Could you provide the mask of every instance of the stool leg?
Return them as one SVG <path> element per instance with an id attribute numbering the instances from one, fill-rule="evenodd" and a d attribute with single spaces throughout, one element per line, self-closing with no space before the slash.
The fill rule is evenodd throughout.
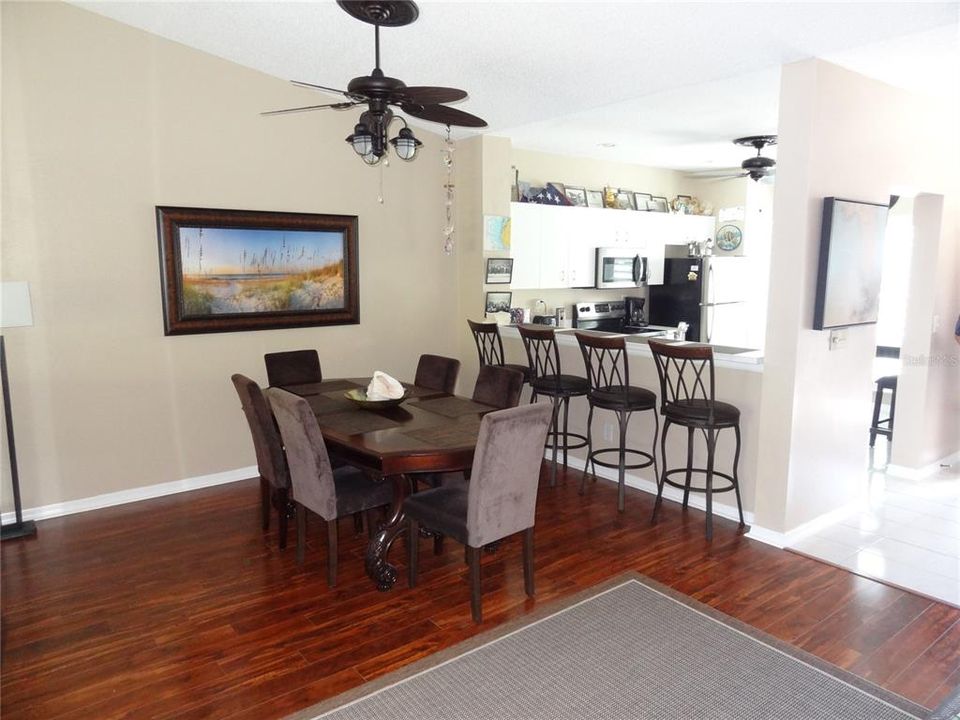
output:
<path id="1" fill-rule="evenodd" d="M 563 398 L 564 417 L 563 420 L 563 436 L 564 440 L 563 447 L 563 462 L 565 469 L 568 465 L 568 447 L 569 443 L 568 432 L 569 407 L 570 401 L 570 396 Z"/>
<path id="2" fill-rule="evenodd" d="M 625 487 L 626 437 L 630 414 L 626 412 L 617 412 L 619 427 L 619 440 L 618 485 L 618 512 L 623 512 L 625 508 Z"/>
<path id="3" fill-rule="evenodd" d="M 738 508 L 740 522 L 739 525 L 741 528 L 745 527 L 739 484 L 738 473 L 738 466 L 741 447 L 741 437 L 739 424 L 734 426 L 736 441 L 736 445 L 733 466 L 733 477 L 734 487 Z"/>
<path id="4" fill-rule="evenodd" d="M 662 502 L 662 496 L 664 487 L 666 483 L 667 464 L 665 446 L 667 433 L 671 423 L 668 418 L 665 422 L 662 434 L 660 435 L 661 447 L 661 456 L 664 466 L 662 471 L 662 475 L 658 476 L 657 480 L 658 484 L 658 491 L 651 519 L 651 524 L 655 523 L 657 514 Z"/>
<path id="5" fill-rule="evenodd" d="M 587 436 L 587 454 L 584 466 L 579 492 L 580 496 L 584 494 L 587 474 L 591 464 L 593 468 L 594 480 L 596 479 L 595 472 L 595 464 L 592 463 L 592 427 L 593 405 L 589 404 L 587 428 L 586 432 Z"/>
<path id="6" fill-rule="evenodd" d="M 694 427 L 688 427 L 688 441 L 686 465 L 685 486 L 682 506 L 685 510 L 688 506 L 688 503 L 692 478 L 693 449 Z"/>
<path id="7" fill-rule="evenodd" d="M 892 444 L 892 440 L 894 425 L 895 410 L 896 400 L 896 386 L 894 385 L 891 389 L 890 412 L 888 424 L 889 432 L 888 441 Z"/>
<path id="8" fill-rule="evenodd" d="M 869 446 L 874 448 L 876 437 L 876 429 L 878 426 L 881 408 L 883 392 L 882 388 L 878 384 L 875 391 L 875 399 L 871 425 L 870 430 L 870 437 Z"/>
<path id="9" fill-rule="evenodd" d="M 710 428 L 707 434 L 707 461 L 706 484 L 706 537 L 708 541 L 712 540 L 713 530 L 712 507 L 712 490 L 713 480 L 714 458 L 716 439 L 716 435 L 714 429 Z"/>
<path id="10" fill-rule="evenodd" d="M 556 472 L 558 456 L 558 441 L 559 437 L 558 426 L 559 422 L 560 400 L 559 396 L 551 396 L 551 402 L 553 406 L 552 420 L 553 440 L 552 463 L 550 481 L 550 487 L 556 486 Z"/>

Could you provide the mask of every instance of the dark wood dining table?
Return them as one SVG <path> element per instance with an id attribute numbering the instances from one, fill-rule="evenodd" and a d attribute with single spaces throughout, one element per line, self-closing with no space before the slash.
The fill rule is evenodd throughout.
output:
<path id="1" fill-rule="evenodd" d="M 370 378 L 325 380 L 318 383 L 283 386 L 286 390 L 305 398 L 313 410 L 331 456 L 368 472 L 382 481 L 393 482 L 393 501 L 386 520 L 371 539 L 365 557 L 366 572 L 381 590 L 389 590 L 397 580 L 397 569 L 386 559 L 394 540 L 407 529 L 402 501 L 413 491 L 416 473 L 461 471 L 471 468 L 482 416 L 496 408 L 462 397 L 406 383 L 406 399 L 400 406 L 383 409 L 364 409 L 345 397 L 347 390 L 367 387 Z"/>

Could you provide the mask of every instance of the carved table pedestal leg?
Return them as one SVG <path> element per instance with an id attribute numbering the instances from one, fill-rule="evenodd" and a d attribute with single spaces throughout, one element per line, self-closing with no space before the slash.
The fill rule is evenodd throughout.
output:
<path id="1" fill-rule="evenodd" d="M 402 508 L 403 502 L 410 491 L 410 478 L 405 475 L 396 475 L 388 479 L 394 483 L 394 492 L 392 504 L 386 521 L 369 542 L 365 558 L 365 568 L 368 575 L 376 584 L 379 591 L 386 591 L 392 588 L 397 578 L 397 568 L 387 561 L 386 557 L 395 539 L 407 531 L 407 526 Z M 384 482 L 389 480 L 384 478 Z"/>

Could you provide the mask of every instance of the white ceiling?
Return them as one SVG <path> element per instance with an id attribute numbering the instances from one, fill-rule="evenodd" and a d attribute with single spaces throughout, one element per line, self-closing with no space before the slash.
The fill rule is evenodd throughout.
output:
<path id="1" fill-rule="evenodd" d="M 714 2 L 421 2 L 419 20 L 408 27 L 381 30 L 382 68 L 410 85 L 444 85 L 465 88 L 471 96 L 457 107 L 487 119 L 492 133 L 511 137 L 518 147 L 684 169 L 738 165 L 745 152 L 728 141 L 735 136 L 776 132 L 779 65 L 816 55 L 894 84 L 940 92 L 960 88 L 960 2 L 834 3 L 784 2 L 752 3 Z M 373 66 L 373 28 L 349 17 L 334 2 L 83 2 L 73 4 L 277 77 L 343 88 L 355 76 L 368 74 Z M 323 94 L 302 90 L 304 105 L 326 100 Z"/>

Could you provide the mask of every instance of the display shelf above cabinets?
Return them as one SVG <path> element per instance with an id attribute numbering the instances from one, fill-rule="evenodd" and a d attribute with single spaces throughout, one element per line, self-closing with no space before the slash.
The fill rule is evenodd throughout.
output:
<path id="1" fill-rule="evenodd" d="M 662 284 L 664 246 L 705 240 L 713 237 L 715 219 L 711 216 L 693 216 L 594 208 L 562 207 L 529 203 L 511 203 L 511 256 L 514 260 L 512 289 L 586 288 L 595 286 L 596 247 L 628 247 L 649 259 L 649 284 Z"/>

